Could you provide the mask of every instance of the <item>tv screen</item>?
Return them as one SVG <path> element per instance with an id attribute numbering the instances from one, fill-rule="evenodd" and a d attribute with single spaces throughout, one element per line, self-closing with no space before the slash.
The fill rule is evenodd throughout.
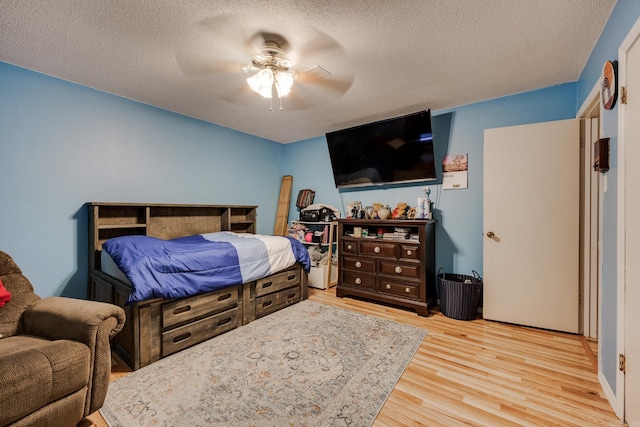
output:
<path id="1" fill-rule="evenodd" d="M 429 181 L 436 180 L 436 170 L 430 109 L 386 120 L 328 133 L 326 135 L 335 183 L 337 188 Z"/>

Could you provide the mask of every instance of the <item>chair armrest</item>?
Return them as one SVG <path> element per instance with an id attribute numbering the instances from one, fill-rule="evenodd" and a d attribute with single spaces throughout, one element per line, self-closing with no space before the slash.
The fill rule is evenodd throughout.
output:
<path id="1" fill-rule="evenodd" d="M 106 320 L 113 317 L 116 321 L 115 327 L 109 331 L 109 338 L 115 336 L 124 326 L 125 318 L 124 309 L 115 305 L 106 303 L 62 297 L 50 297 L 39 300 L 29 307 L 22 315 L 23 326 L 25 334 L 38 336 L 53 340 L 64 339 L 79 341 L 93 347 L 97 328 Z"/>
<path id="2" fill-rule="evenodd" d="M 123 328 L 125 321 L 125 312 L 121 307 L 106 303 L 62 297 L 49 297 L 38 301 L 31 306 L 23 313 L 22 318 L 25 334 L 34 335 L 53 340 L 64 339 L 77 341 L 86 344 L 91 352 L 91 360 L 92 370 L 84 411 L 85 417 L 99 409 L 103 404 L 107 393 L 111 370 L 111 355 L 110 340 Z"/>

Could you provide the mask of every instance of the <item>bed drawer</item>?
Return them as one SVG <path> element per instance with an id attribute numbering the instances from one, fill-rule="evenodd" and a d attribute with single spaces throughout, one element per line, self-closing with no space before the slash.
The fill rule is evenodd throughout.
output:
<path id="1" fill-rule="evenodd" d="M 299 302 L 301 299 L 300 287 L 296 288 L 287 289 L 256 298 L 256 319 L 281 309 L 289 305 Z"/>
<path id="2" fill-rule="evenodd" d="M 266 278 L 257 280 L 256 285 L 256 297 L 260 297 L 264 295 L 272 293 L 300 284 L 300 268 L 295 268 L 272 275 Z"/>
<path id="3" fill-rule="evenodd" d="M 231 309 L 170 330 L 162 333 L 162 358 L 208 339 L 238 327 L 240 319 L 240 308 L 236 307 Z"/>
<path id="4" fill-rule="evenodd" d="M 238 305 L 238 286 L 234 286 L 225 289 L 178 300 L 167 303 L 162 306 L 162 328 L 164 329 L 190 321 L 206 315 L 209 313 L 214 313 L 230 307 L 234 307 Z"/>

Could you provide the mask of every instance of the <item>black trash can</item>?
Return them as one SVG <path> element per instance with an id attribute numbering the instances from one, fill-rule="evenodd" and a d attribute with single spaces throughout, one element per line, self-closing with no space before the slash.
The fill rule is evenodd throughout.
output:
<path id="1" fill-rule="evenodd" d="M 437 276 L 439 289 L 440 301 L 440 311 L 448 317 L 460 320 L 472 320 L 476 318 L 479 304 L 483 291 L 483 280 L 475 270 L 472 271 L 473 275 L 468 275 L 448 273 L 444 273 L 444 269 L 440 269 Z"/>

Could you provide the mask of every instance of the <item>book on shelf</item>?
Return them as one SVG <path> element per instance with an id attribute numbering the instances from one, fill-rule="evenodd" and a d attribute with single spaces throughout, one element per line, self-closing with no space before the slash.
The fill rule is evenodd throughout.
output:
<path id="1" fill-rule="evenodd" d="M 408 236 L 407 233 L 401 232 L 396 232 L 398 231 L 391 233 L 384 233 L 382 237 L 384 238 L 382 239 L 393 240 L 406 240 Z"/>

